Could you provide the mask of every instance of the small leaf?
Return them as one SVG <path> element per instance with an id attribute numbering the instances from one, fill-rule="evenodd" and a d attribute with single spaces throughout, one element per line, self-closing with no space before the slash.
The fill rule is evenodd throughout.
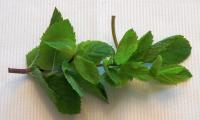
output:
<path id="1" fill-rule="evenodd" d="M 77 71 L 84 79 L 93 84 L 97 84 L 98 83 L 100 78 L 99 79 L 99 75 L 96 65 L 92 62 L 80 56 L 76 56 L 74 60 L 75 69 L 77 70 Z"/>
<path id="2" fill-rule="evenodd" d="M 59 10 L 55 7 L 51 20 L 50 25 L 51 25 L 57 22 L 63 21 L 63 18 Z"/>
<path id="3" fill-rule="evenodd" d="M 134 29 L 131 29 L 126 32 L 118 46 L 117 51 L 114 57 L 115 62 L 119 65 L 120 64 L 122 64 L 129 60 L 129 59 L 136 50 L 137 48 L 138 43 L 137 39 L 137 35 L 136 34 L 133 30 Z"/>
<path id="4" fill-rule="evenodd" d="M 127 84 L 128 79 L 121 79 L 120 75 L 119 74 L 119 70 L 116 68 L 110 68 L 107 66 L 104 67 L 106 73 L 109 78 L 110 79 L 106 79 L 110 82 L 108 83 L 111 83 L 111 85 L 116 86 L 121 86 L 125 84 L 126 82 Z"/>
<path id="5" fill-rule="evenodd" d="M 36 64 L 37 59 L 39 54 L 39 49 L 40 48 L 36 47 L 30 51 L 26 56 L 27 66 L 30 67 L 31 67 Z"/>
<path id="6" fill-rule="evenodd" d="M 153 40 L 153 36 L 151 32 L 152 31 L 148 31 L 147 33 L 138 40 L 138 46 L 136 51 L 132 56 L 131 58 L 134 60 L 141 60 L 148 51 L 149 49 L 152 45 Z"/>
<path id="7" fill-rule="evenodd" d="M 153 79 L 153 78 L 150 74 L 148 67 L 146 66 L 145 65 L 143 62 L 138 62 L 130 61 L 125 64 L 121 66 L 120 72 L 121 76 L 129 78 L 131 81 L 134 77 L 140 79 L 138 80 L 148 81 Z"/>
<path id="8" fill-rule="evenodd" d="M 71 68 L 70 64 L 66 61 L 64 62 L 63 62 L 62 66 L 62 70 L 64 74 L 64 75 L 68 82 L 71 86 L 80 96 L 81 98 L 83 95 L 83 91 L 79 84 L 77 82 L 73 77 L 73 76 L 70 75 L 70 72 L 72 68 Z"/>
<path id="9" fill-rule="evenodd" d="M 163 59 L 163 64 L 177 64 L 183 61 L 189 56 L 191 51 L 191 47 L 187 39 L 180 35 L 176 35 L 167 38 L 163 40 L 158 42 L 152 46 L 153 47 L 149 50 L 148 54 L 145 55 L 145 57 L 144 61 L 147 62 L 151 62 L 159 55 L 161 55 Z"/>
<path id="10" fill-rule="evenodd" d="M 119 73 L 120 69 L 120 67 L 118 66 L 113 66 L 109 67 L 109 62 L 110 64 L 111 59 L 105 59 L 103 62 L 105 72 L 106 76 L 105 74 L 106 79 L 105 77 L 106 81 L 108 81 L 111 85 L 116 86 L 121 86 L 128 82 L 129 79 L 126 75 L 124 78 L 124 75 Z"/>
<path id="11" fill-rule="evenodd" d="M 156 78 L 158 81 L 164 84 L 175 84 L 185 81 L 191 77 L 192 77 L 192 75 L 185 67 L 178 65 L 170 65 L 168 66 L 162 67 L 159 72 Z"/>
<path id="12" fill-rule="evenodd" d="M 111 47 L 113 46 L 111 46 L 106 43 L 99 41 L 88 41 L 90 40 L 82 42 L 78 45 L 77 52 L 77 54 L 91 61 L 92 61 L 97 64 L 101 62 L 100 61 L 106 57 L 110 56 L 114 54 L 114 49 Z"/>
<path id="13" fill-rule="evenodd" d="M 80 98 L 72 88 L 68 85 L 65 79 L 61 76 L 52 76 L 46 79 L 43 77 L 42 72 L 37 68 L 35 66 L 32 70 L 31 74 L 45 91 L 50 99 L 51 99 L 56 106 L 59 111 L 63 113 L 74 114 L 79 113 L 80 111 Z"/>
<path id="14" fill-rule="evenodd" d="M 161 67 L 162 63 L 162 56 L 159 55 L 155 60 L 152 65 L 150 71 L 155 77 L 158 73 Z"/>

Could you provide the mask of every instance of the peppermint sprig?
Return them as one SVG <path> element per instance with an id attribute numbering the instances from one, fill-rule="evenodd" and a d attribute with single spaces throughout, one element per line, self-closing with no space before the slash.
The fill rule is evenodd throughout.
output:
<path id="1" fill-rule="evenodd" d="M 135 78 L 142 81 L 157 81 L 163 84 L 172 85 L 185 81 L 192 76 L 188 69 L 179 64 L 185 60 L 191 54 L 191 47 L 187 39 L 181 35 L 175 35 L 164 39 L 156 43 L 153 43 L 153 36 L 151 31 L 147 32 L 143 37 L 139 38 L 133 29 L 129 29 L 124 35 L 118 44 L 115 31 L 115 17 L 113 16 L 111 21 L 113 38 L 116 49 L 115 51 L 112 46 L 104 42 L 96 40 L 89 40 L 76 44 L 76 36 L 73 27 L 68 19 L 64 19 L 59 11 L 55 7 L 49 26 L 41 38 L 40 44 L 34 48 L 26 55 L 27 63 L 27 69 L 21 69 L 9 68 L 9 73 L 24 73 L 33 76 L 35 79 L 45 91 L 56 106 L 60 112 L 68 114 L 76 114 L 80 112 L 81 103 L 81 99 L 87 91 L 98 97 L 108 103 L 108 97 L 106 93 L 105 84 L 116 87 L 122 86 Z"/>

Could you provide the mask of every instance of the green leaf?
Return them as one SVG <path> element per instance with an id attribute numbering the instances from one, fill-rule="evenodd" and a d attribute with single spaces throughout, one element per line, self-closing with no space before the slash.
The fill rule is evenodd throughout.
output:
<path id="1" fill-rule="evenodd" d="M 59 10 L 55 7 L 53 14 L 51 19 L 50 26 L 55 23 L 58 22 L 63 21 L 63 18 Z"/>
<path id="2" fill-rule="evenodd" d="M 78 45 L 77 52 L 77 54 L 91 61 L 92 61 L 97 64 L 103 59 L 114 54 L 114 49 L 111 47 L 113 46 L 111 46 L 106 43 L 99 41 L 88 41 L 90 40 L 82 42 Z"/>
<path id="3" fill-rule="evenodd" d="M 134 60 L 141 60 L 148 51 L 150 47 L 151 48 L 153 40 L 153 36 L 151 32 L 152 31 L 148 31 L 147 33 L 138 40 L 138 46 L 136 51 L 132 56 L 131 58 Z"/>
<path id="4" fill-rule="evenodd" d="M 143 62 L 138 62 L 130 61 L 125 64 L 121 66 L 120 72 L 121 76 L 125 77 L 131 80 L 134 78 L 134 77 L 140 79 L 138 80 L 148 81 L 153 79 L 153 77 L 152 77 L 148 68 Z"/>
<path id="5" fill-rule="evenodd" d="M 80 97 L 77 93 L 77 92 L 73 90 L 73 89 L 67 81 L 62 73 L 61 74 L 57 73 L 57 74 L 52 75 L 46 78 L 46 80 L 49 86 L 56 94 L 57 100 L 56 105 L 59 111 L 63 113 L 71 114 L 75 114 L 80 113 Z"/>
<path id="6" fill-rule="evenodd" d="M 106 102 L 108 102 L 108 97 L 105 89 L 102 83 L 99 82 L 98 84 L 93 84 L 87 81 L 80 76 L 81 75 L 75 74 L 73 77 L 77 80 L 79 80 L 79 84 L 81 87 L 82 88 L 86 91 L 105 101 Z"/>
<path id="7" fill-rule="evenodd" d="M 83 90 L 88 92 L 98 97 L 107 102 L 108 102 L 108 98 L 104 87 L 103 84 L 99 83 L 96 85 L 97 84 L 93 84 L 89 82 L 82 77 L 77 72 L 72 64 L 67 64 L 71 66 L 67 67 L 68 74 L 73 77 L 74 81 L 75 79 L 79 87 L 83 89 Z"/>
<path id="8" fill-rule="evenodd" d="M 161 68 L 156 78 L 158 81 L 164 84 L 175 84 L 186 81 L 188 79 L 191 77 L 192 77 L 192 75 L 185 67 L 178 65 L 167 65 L 169 66 L 165 66 Z"/>
<path id="9" fill-rule="evenodd" d="M 117 51 L 114 57 L 115 62 L 119 65 L 119 64 L 123 64 L 127 61 L 129 60 L 129 59 L 136 50 L 137 48 L 138 43 L 137 39 L 137 35 L 136 34 L 133 30 L 134 29 L 131 29 L 127 31 L 123 37 L 117 49 Z"/>
<path id="10" fill-rule="evenodd" d="M 149 50 L 148 54 L 145 55 L 145 62 L 151 62 L 159 55 L 161 55 L 163 59 L 163 64 L 177 64 L 183 61 L 189 56 L 191 51 L 191 47 L 187 39 L 180 35 L 176 35 L 167 38 L 163 40 L 158 42 L 152 46 L 153 47 Z"/>
<path id="11" fill-rule="evenodd" d="M 37 60 L 37 64 L 41 69 L 46 70 L 50 70 L 54 71 L 56 69 L 60 68 L 60 65 L 61 67 L 63 61 L 67 59 L 64 53 L 58 51 L 54 49 L 43 43 L 40 44 L 39 55 Z"/>
<path id="12" fill-rule="evenodd" d="M 39 54 L 39 49 L 40 48 L 36 47 L 30 51 L 26 56 L 26 60 L 28 68 L 29 67 L 31 67 L 36 64 L 37 59 Z"/>
<path id="13" fill-rule="evenodd" d="M 129 78 L 130 77 L 125 76 L 118 71 L 120 71 L 120 67 L 118 66 L 109 66 L 109 64 L 111 60 L 112 59 L 106 59 L 103 61 L 104 71 L 105 69 L 105 74 L 106 74 L 104 79 L 110 83 L 110 85 L 117 86 L 121 86 L 128 82 Z"/>
<path id="14" fill-rule="evenodd" d="M 66 54 L 66 57 L 69 59 L 74 55 L 76 47 L 75 42 L 75 34 L 73 30 L 73 28 L 70 23 L 69 20 L 63 20 L 65 21 L 55 23 L 49 27 L 43 35 L 41 39 L 43 40 L 41 41 L 53 48 Z"/>
<path id="15" fill-rule="evenodd" d="M 71 86 L 79 95 L 80 96 L 82 97 L 83 95 L 83 91 L 79 84 L 77 82 L 73 77 L 73 76 L 70 75 L 71 69 L 74 69 L 72 68 L 71 68 L 70 64 L 66 61 L 64 61 L 62 65 L 62 70 L 64 74 L 64 75 L 68 82 Z"/>
<path id="16" fill-rule="evenodd" d="M 37 82 L 43 89 L 47 94 L 50 99 L 55 103 L 57 102 L 57 99 L 56 94 L 48 85 L 45 79 L 44 78 L 42 72 L 38 69 L 40 68 L 34 67 L 33 67 L 31 72 L 30 75 L 35 78 L 35 79 Z"/>
<path id="17" fill-rule="evenodd" d="M 121 86 L 125 84 L 126 82 L 127 84 L 128 79 L 122 79 L 120 75 L 119 76 L 119 72 L 118 68 L 112 67 L 114 68 L 109 68 L 108 66 L 104 66 L 105 71 L 107 75 L 109 78 L 105 80 L 108 80 L 109 83 L 114 86 Z"/>
<path id="18" fill-rule="evenodd" d="M 53 102 L 56 106 L 59 111 L 63 113 L 74 114 L 79 113 L 80 111 L 80 98 L 76 93 L 76 92 L 72 90 L 72 89 L 67 83 L 65 79 L 62 78 L 64 77 L 58 76 L 60 77 L 54 76 L 52 76 L 46 79 L 43 77 L 42 73 L 38 68 L 34 67 L 33 66 L 31 74 L 40 85 L 47 94 L 48 96 Z"/>
<path id="19" fill-rule="evenodd" d="M 98 83 L 100 78 L 97 67 L 96 66 L 94 63 L 80 56 L 76 56 L 73 62 L 74 62 L 75 68 L 77 71 L 84 79 L 93 84 L 97 84 Z"/>
<path id="20" fill-rule="evenodd" d="M 150 69 L 150 71 L 155 77 L 157 75 L 161 67 L 162 63 L 162 56 L 159 55 L 155 60 L 152 65 Z"/>
<path id="21" fill-rule="evenodd" d="M 47 29 L 43 36 L 42 35 L 42 40 L 39 47 L 39 55 L 38 59 L 37 64 L 41 69 L 48 70 L 52 70 L 60 68 L 61 65 L 64 60 L 70 60 L 75 53 L 76 46 L 75 43 L 75 35 L 72 27 L 68 20 L 66 20 L 64 21 L 55 23 Z"/>
<path id="22" fill-rule="evenodd" d="M 83 89 L 92 94 L 100 98 L 106 102 L 108 102 L 108 98 L 105 88 L 102 83 L 98 83 L 97 85 L 92 84 L 82 79 L 81 81 L 80 79 L 80 85 L 81 85 Z"/>

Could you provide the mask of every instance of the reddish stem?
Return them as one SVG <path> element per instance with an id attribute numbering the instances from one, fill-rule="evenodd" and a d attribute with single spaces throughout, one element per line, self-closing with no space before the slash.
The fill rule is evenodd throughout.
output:
<path id="1" fill-rule="evenodd" d="M 32 71 L 31 70 L 30 68 L 22 69 L 12 68 L 8 68 L 8 72 L 11 73 L 17 73 L 22 74 L 26 74 Z"/>

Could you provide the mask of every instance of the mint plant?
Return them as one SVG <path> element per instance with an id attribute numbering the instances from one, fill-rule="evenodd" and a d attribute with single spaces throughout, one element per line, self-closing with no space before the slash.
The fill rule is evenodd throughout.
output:
<path id="1" fill-rule="evenodd" d="M 55 7 L 49 26 L 42 36 L 40 44 L 34 48 L 26 55 L 27 69 L 21 69 L 9 68 L 9 73 L 22 73 L 32 75 L 44 90 L 60 112 L 67 114 L 75 114 L 80 113 L 81 103 L 81 99 L 87 91 L 91 93 L 108 103 L 108 97 L 104 85 L 108 84 L 115 87 L 122 86 L 135 78 L 142 81 L 157 81 L 163 84 L 172 85 L 180 83 L 192 77 L 192 76 L 188 69 L 179 64 L 185 60 L 191 54 L 191 47 L 187 39 L 181 35 L 175 35 L 164 39 L 156 43 L 153 43 L 153 36 L 151 30 L 139 39 L 134 29 L 129 29 L 124 35 L 118 45 L 115 30 L 115 18 L 113 15 L 111 24 L 112 26 L 112 34 L 116 49 L 116 52 L 112 46 L 104 42 L 95 40 L 89 40 L 76 44 L 76 36 L 73 27 L 68 19 L 64 19 L 59 11 Z M 102 66 L 103 71 L 98 70 Z"/>

